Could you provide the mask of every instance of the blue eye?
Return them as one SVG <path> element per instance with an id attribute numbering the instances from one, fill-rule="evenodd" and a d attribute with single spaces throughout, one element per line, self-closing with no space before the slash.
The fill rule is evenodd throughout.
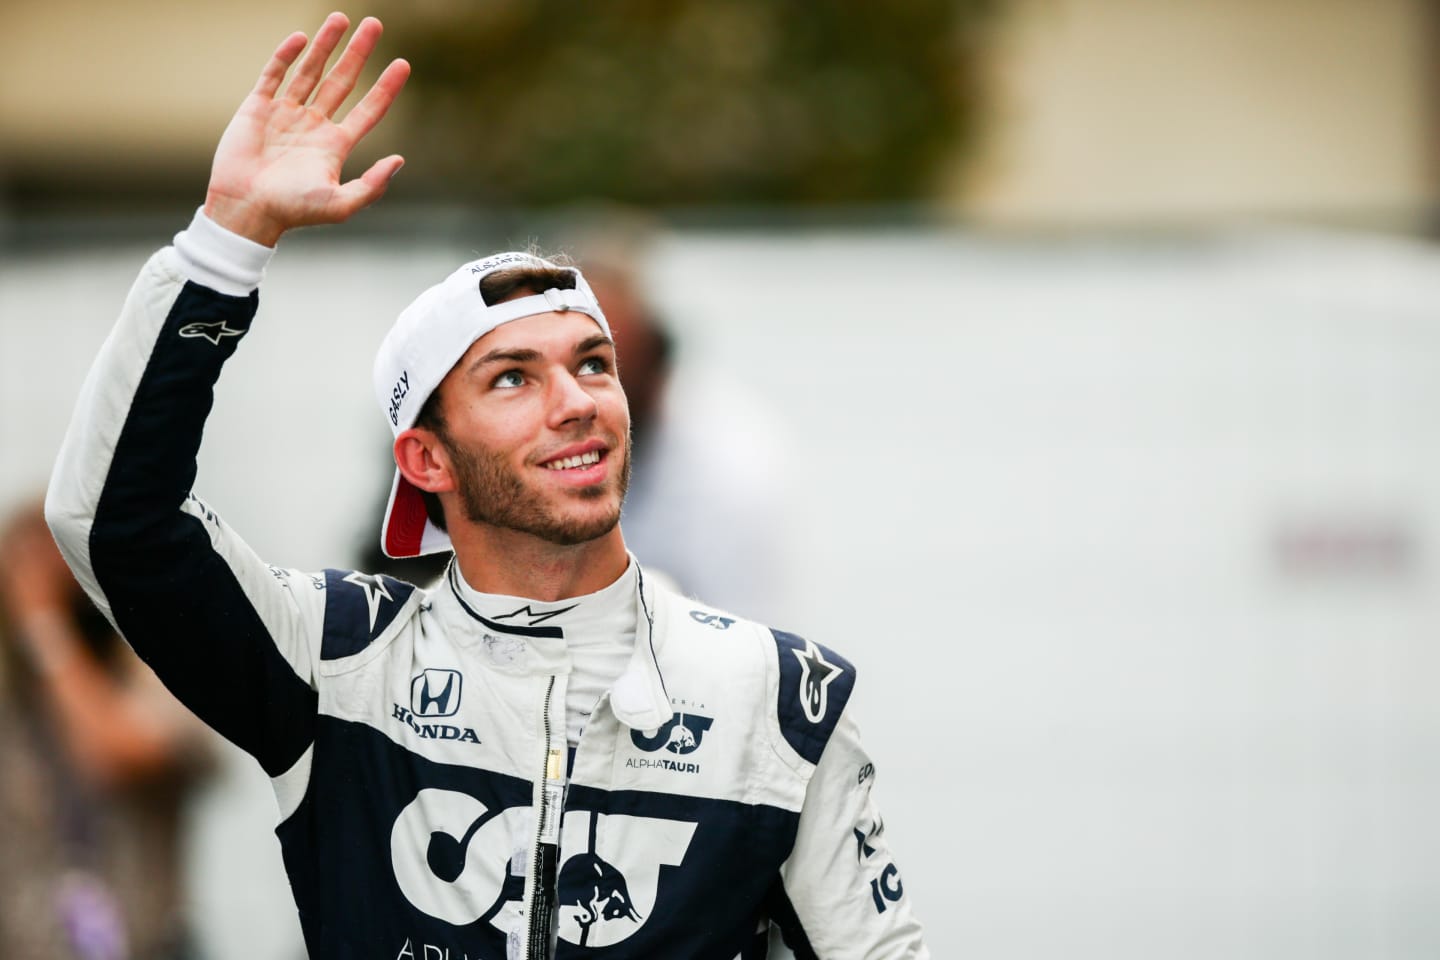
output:
<path id="1" fill-rule="evenodd" d="M 515 388 L 523 385 L 524 379 L 523 374 L 517 370 L 511 370 L 503 373 L 496 377 L 492 384 L 492 388 L 508 389 Z"/>
<path id="2" fill-rule="evenodd" d="M 597 357 L 593 357 L 585 360 L 580 364 L 578 372 L 580 375 L 595 374 L 601 374 L 607 372 L 608 368 L 608 364 L 603 358 Z"/>

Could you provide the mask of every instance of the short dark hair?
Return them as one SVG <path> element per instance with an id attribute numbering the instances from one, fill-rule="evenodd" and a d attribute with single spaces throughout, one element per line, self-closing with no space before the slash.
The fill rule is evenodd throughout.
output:
<path id="1" fill-rule="evenodd" d="M 540 294 L 549 289 L 576 289 L 575 273 L 563 265 L 554 267 L 532 266 L 521 265 L 494 271 L 483 276 L 478 287 L 487 306 L 493 306 L 511 299 L 521 292 L 531 295 Z"/>
<path id="2" fill-rule="evenodd" d="M 575 272 L 565 268 L 566 258 L 549 257 L 550 262 L 558 262 L 561 266 L 517 266 L 495 271 L 482 277 L 478 288 L 487 307 L 515 298 L 517 294 L 537 295 L 549 289 L 576 289 Z M 422 405 L 413 425 L 432 431 L 448 446 L 450 441 L 444 416 L 439 403 L 438 384 Z M 436 494 L 421 490 L 421 494 L 429 521 L 437 528 L 448 533 L 442 505 Z"/>

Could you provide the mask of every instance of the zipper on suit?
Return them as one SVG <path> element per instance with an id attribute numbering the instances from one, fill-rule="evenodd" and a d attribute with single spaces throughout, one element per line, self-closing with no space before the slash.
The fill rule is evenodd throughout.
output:
<path id="1" fill-rule="evenodd" d="M 558 857 L 565 785 L 564 749 L 554 745 L 551 718 L 551 702 L 556 679 L 552 675 L 548 681 L 543 710 L 544 765 L 541 772 L 540 803 L 536 818 L 537 827 L 532 864 L 532 901 L 530 906 L 526 956 L 529 960 L 550 960 L 558 894 Z"/>

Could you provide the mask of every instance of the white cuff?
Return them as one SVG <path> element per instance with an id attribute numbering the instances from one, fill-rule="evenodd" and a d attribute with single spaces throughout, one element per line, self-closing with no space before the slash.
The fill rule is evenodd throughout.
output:
<path id="1" fill-rule="evenodd" d="M 274 249 L 236 234 L 217 224 L 205 215 L 202 208 L 198 208 L 190 225 L 175 236 L 174 244 L 185 278 L 223 294 L 243 297 L 258 288 Z"/>

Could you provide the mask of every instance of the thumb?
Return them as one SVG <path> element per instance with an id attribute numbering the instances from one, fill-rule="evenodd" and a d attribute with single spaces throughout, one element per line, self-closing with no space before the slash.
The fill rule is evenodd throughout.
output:
<path id="1" fill-rule="evenodd" d="M 405 163 L 403 157 L 398 154 L 379 159 L 359 177 L 342 184 L 337 188 L 335 205 L 341 218 L 347 218 L 378 200 L 386 191 L 391 180 Z"/>

